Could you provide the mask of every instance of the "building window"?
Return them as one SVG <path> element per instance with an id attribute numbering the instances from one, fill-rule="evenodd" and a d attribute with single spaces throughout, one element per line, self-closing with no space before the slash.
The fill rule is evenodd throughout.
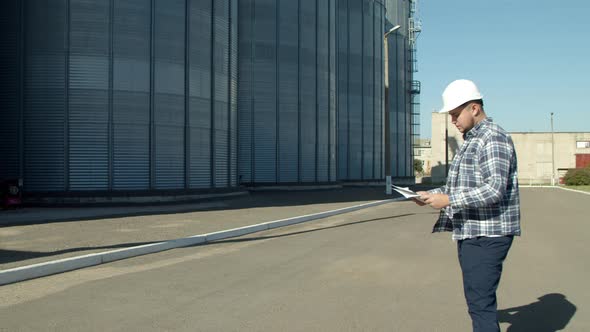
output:
<path id="1" fill-rule="evenodd" d="M 576 146 L 579 150 L 580 149 L 590 148 L 590 141 L 578 141 L 576 142 Z"/>

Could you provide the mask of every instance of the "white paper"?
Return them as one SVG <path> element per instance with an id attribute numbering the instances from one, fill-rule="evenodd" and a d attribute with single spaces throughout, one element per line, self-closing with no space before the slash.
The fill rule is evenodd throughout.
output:
<path id="1" fill-rule="evenodd" d="M 406 198 L 411 199 L 411 198 L 415 198 L 422 202 L 424 202 L 424 200 L 420 199 L 420 195 L 406 187 L 399 187 L 392 184 L 392 189 L 393 189 L 401 194 Z M 447 208 L 445 208 L 441 209 L 445 212 L 450 219 L 453 219 L 453 216 Z"/>
<path id="2" fill-rule="evenodd" d="M 392 189 L 393 189 L 404 196 L 406 198 L 418 198 L 421 196 L 415 192 L 411 190 L 407 187 L 399 187 L 392 184 Z"/>

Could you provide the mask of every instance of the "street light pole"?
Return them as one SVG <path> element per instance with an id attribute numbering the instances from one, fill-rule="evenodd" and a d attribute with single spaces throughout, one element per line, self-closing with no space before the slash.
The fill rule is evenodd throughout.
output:
<path id="1" fill-rule="evenodd" d="M 551 135 L 552 155 L 552 172 L 551 185 L 554 186 L 555 184 L 555 167 L 554 148 L 554 136 L 553 117 L 554 113 L 552 112 L 550 113 L 551 117 Z"/>
<path id="2" fill-rule="evenodd" d="M 446 112 L 444 122 L 445 120 L 445 178 L 448 177 L 449 161 L 449 146 L 448 142 L 449 138 L 448 131 L 448 112 Z"/>
<path id="3" fill-rule="evenodd" d="M 384 34 L 384 91 L 385 95 L 384 102 L 385 102 L 384 109 L 384 133 L 385 163 L 385 173 L 386 183 L 385 194 L 392 194 L 391 170 L 390 151 L 390 133 L 389 110 L 389 68 L 388 45 L 388 36 L 393 32 L 400 28 L 400 25 L 396 25 Z"/>

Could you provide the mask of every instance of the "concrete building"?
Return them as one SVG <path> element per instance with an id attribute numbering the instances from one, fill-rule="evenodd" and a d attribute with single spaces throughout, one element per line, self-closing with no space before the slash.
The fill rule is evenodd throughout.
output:
<path id="1" fill-rule="evenodd" d="M 510 132 L 516 150 L 518 161 L 518 172 L 519 182 L 524 185 L 551 184 L 552 173 L 556 175 L 556 181 L 563 176 L 566 169 L 579 167 L 585 161 L 585 156 L 590 155 L 590 132 L 557 132 L 553 134 L 549 132 Z M 431 174 L 433 183 L 445 182 L 447 169 L 446 165 L 451 163 L 452 159 L 463 142 L 462 135 L 450 121 L 450 115 L 432 112 L 432 170 Z M 449 135 L 446 143 L 445 139 L 447 130 Z"/>
<path id="2" fill-rule="evenodd" d="M 432 152 L 431 139 L 427 138 L 422 138 L 417 140 L 417 142 L 414 147 L 414 160 L 421 162 L 422 172 L 416 172 L 416 183 L 422 183 L 424 178 L 431 179 L 432 159 Z"/>
<path id="3" fill-rule="evenodd" d="M 553 174 L 556 181 L 564 176 L 567 169 L 575 168 L 582 165 L 580 163 L 581 156 L 586 155 L 590 156 L 590 132 L 557 132 L 553 134 L 545 132 L 532 133 L 520 132 L 512 132 L 511 135 L 513 139 L 519 160 L 518 164 L 519 168 L 519 180 L 521 184 L 544 184 L 551 183 L 551 178 Z M 553 143 L 554 157 L 552 157 L 552 141 Z"/>

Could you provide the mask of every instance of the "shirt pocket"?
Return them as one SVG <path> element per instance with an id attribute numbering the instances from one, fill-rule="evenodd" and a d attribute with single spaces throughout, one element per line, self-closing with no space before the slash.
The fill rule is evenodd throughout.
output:
<path id="1" fill-rule="evenodd" d="M 460 171 L 461 172 L 475 173 L 475 167 L 477 162 L 475 158 L 476 158 L 476 154 L 475 153 L 470 151 L 466 151 L 463 156 L 459 165 Z"/>
<path id="2" fill-rule="evenodd" d="M 475 151 L 466 150 L 459 166 L 459 178 L 460 186 L 465 187 L 471 188 L 476 186 L 481 183 L 481 173 L 479 169 L 479 165 Z"/>

